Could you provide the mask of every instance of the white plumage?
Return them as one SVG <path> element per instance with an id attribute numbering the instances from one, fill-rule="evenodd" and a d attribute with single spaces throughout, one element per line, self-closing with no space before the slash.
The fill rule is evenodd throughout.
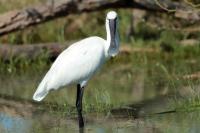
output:
<path id="1" fill-rule="evenodd" d="M 80 83 L 82 87 L 83 86 L 84 86 L 92 75 L 97 69 L 104 61 L 106 57 L 105 49 L 104 45 L 101 44 L 106 42 L 102 39 L 98 37 L 91 37 L 83 40 L 72 45 L 67 49 L 62 52 L 58 57 L 40 84 L 37 90 L 34 95 L 33 99 L 39 101 L 41 101 L 47 94 L 49 90 L 53 89 L 55 90 L 62 86 L 68 85 L 74 83 Z"/>
<path id="2" fill-rule="evenodd" d="M 111 56 L 115 56 L 118 53 L 119 49 L 118 34 L 117 36 L 116 25 L 115 28 L 116 29 L 110 28 L 109 24 L 111 19 L 113 19 L 112 20 L 117 18 L 117 14 L 113 11 L 112 11 L 107 14 L 106 23 L 107 36 L 107 40 L 105 40 L 101 38 L 96 36 L 87 38 L 75 43 L 65 50 L 60 54 L 52 65 L 50 69 L 45 76 L 34 94 L 33 99 L 37 101 L 41 101 L 48 93 L 51 90 L 56 90 L 63 86 L 64 86 L 75 83 L 76 84 L 80 84 L 81 87 L 85 86 L 87 82 L 91 77 L 100 67 L 105 61 L 105 60 Z M 115 30 L 113 33 L 115 38 L 113 39 L 111 38 L 112 36 L 111 30 Z M 112 47 L 111 49 L 111 41 L 113 42 Z"/>

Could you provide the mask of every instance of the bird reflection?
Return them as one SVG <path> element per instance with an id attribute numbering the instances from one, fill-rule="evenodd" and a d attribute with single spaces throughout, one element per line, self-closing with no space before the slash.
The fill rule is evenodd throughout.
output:
<path id="1" fill-rule="evenodd" d="M 80 128 L 82 127 L 79 128 L 79 133 L 84 133 L 84 127 Z"/>

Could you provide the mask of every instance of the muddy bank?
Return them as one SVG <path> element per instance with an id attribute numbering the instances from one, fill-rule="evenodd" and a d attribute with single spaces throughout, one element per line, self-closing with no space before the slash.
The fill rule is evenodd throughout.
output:
<path id="1" fill-rule="evenodd" d="M 31 100 L 29 100 L 17 98 L 10 96 L 4 95 L 0 95 L 0 112 L 8 114 L 12 116 L 17 116 L 29 118 L 34 116 L 35 115 L 47 115 L 55 113 L 59 113 L 65 116 L 70 114 L 75 117 L 76 111 L 75 107 L 71 106 L 70 108 L 70 106 L 64 107 L 66 106 L 55 104 L 57 103 L 44 102 L 38 103 Z M 107 116 L 111 115 L 117 117 L 115 118 L 126 117 L 132 117 L 137 118 L 149 115 L 163 113 L 167 112 L 174 111 L 174 109 L 170 107 L 170 103 L 169 101 L 171 97 L 167 96 L 163 96 L 161 97 L 157 97 L 153 99 L 144 101 L 134 104 L 112 109 L 110 112 L 111 114 L 108 113 Z M 93 113 L 89 113 L 85 115 L 92 116 L 96 116 L 94 115 L 103 116 L 98 113 L 94 112 Z M 66 112 L 67 109 L 67 114 Z"/>

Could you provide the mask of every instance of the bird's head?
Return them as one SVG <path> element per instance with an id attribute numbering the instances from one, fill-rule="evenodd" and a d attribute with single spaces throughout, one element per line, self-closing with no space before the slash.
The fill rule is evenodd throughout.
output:
<path id="1" fill-rule="evenodd" d="M 119 51 L 119 39 L 117 30 L 118 22 L 118 17 L 116 12 L 115 11 L 111 11 L 107 13 L 106 20 L 107 37 L 107 39 L 108 43 L 109 41 L 109 45 L 108 54 L 113 57 L 117 55 Z"/>

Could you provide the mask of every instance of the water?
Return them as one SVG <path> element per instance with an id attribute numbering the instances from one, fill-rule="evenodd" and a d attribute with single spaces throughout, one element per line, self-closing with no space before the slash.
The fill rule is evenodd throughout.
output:
<path id="1" fill-rule="evenodd" d="M 0 113 L 0 128 L 1 126 L 0 131 L 3 132 L 12 132 L 19 133 L 28 132 L 30 129 L 31 125 L 31 121 L 29 120 L 27 120 L 23 118 L 14 116 L 10 116 L 4 113 Z"/>
<path id="2" fill-rule="evenodd" d="M 98 117 L 88 118 L 88 115 L 86 118 L 86 126 L 84 131 L 88 133 L 105 133 L 109 132 L 122 133 L 142 132 L 155 133 L 163 133 L 161 132 L 168 133 L 180 133 L 178 132 L 187 133 L 194 133 L 199 131 L 200 129 L 199 125 L 200 121 L 200 112 L 191 112 L 189 113 L 174 113 L 162 115 L 157 115 L 141 118 L 136 119 L 130 118 L 122 118 L 110 117 L 102 119 L 98 119 Z M 0 131 L 3 133 L 11 132 L 20 133 L 30 133 L 47 132 L 52 133 L 56 132 L 63 133 L 65 132 L 70 133 L 74 133 L 79 132 L 79 130 L 76 119 L 72 119 L 53 116 L 46 116 L 40 115 L 33 118 L 27 118 L 23 117 L 11 116 L 1 113 L 0 116 Z"/>
<path id="3" fill-rule="evenodd" d="M 174 112 L 174 107 L 173 103 L 180 98 L 194 97 L 199 95 L 200 90 L 198 77 L 196 80 L 182 78 L 186 75 L 198 72 L 200 68 L 200 58 L 195 56 L 181 57 L 175 55 L 156 53 L 158 54 L 146 53 L 139 53 L 129 56 L 120 56 L 116 59 L 110 61 L 104 66 L 100 72 L 95 75 L 86 88 L 83 101 L 84 107 L 84 116 L 86 124 L 84 131 L 87 133 L 100 133 L 115 132 L 119 133 L 146 132 L 188 132 L 194 133 L 199 131 L 200 116 L 198 111 L 178 112 Z M 8 72 L 1 72 L 0 79 L 0 84 L 1 88 L 0 95 L 0 132 L 5 133 L 15 132 L 16 133 L 52 133 L 56 132 L 61 133 L 67 132 L 68 133 L 79 132 L 77 120 L 76 110 L 74 106 L 76 98 L 76 90 L 74 85 L 49 94 L 41 104 L 37 104 L 32 101 L 32 96 L 36 88 L 49 66 L 43 66 L 35 68 L 36 64 L 25 70 L 19 70 L 12 72 L 9 68 Z"/>

